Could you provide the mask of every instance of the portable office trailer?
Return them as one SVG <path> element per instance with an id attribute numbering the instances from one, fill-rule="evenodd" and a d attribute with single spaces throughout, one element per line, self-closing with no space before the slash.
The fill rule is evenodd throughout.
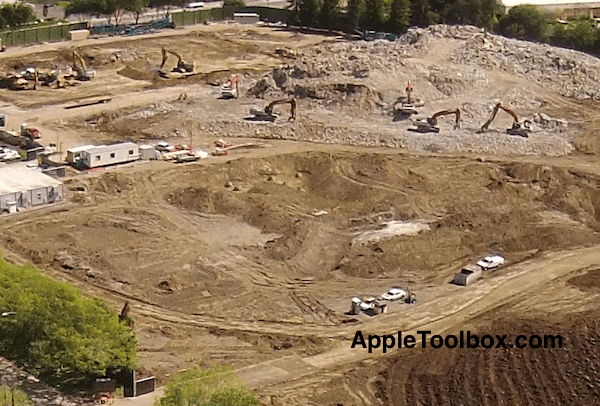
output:
<path id="1" fill-rule="evenodd" d="M 480 266 L 471 264 L 466 266 L 458 273 L 456 275 L 453 281 L 454 284 L 459 285 L 467 286 L 474 282 L 482 276 L 482 269 Z"/>
<path id="2" fill-rule="evenodd" d="M 144 160 L 151 159 L 157 159 L 157 152 L 154 146 L 150 145 L 140 145 L 139 148 L 140 155 L 140 159 Z"/>
<path id="3" fill-rule="evenodd" d="M 11 209 L 28 207 L 57 202 L 63 200 L 63 187 L 61 182 L 34 169 L 19 165 L 5 167 L 0 169 L 0 211 L 11 211 Z"/>
<path id="4" fill-rule="evenodd" d="M 257 24 L 260 20 L 260 15 L 256 13 L 234 13 L 234 21 L 235 23 L 246 24 Z"/>
<path id="5" fill-rule="evenodd" d="M 93 168 L 116 164 L 134 161 L 140 159 L 140 154 L 138 144 L 128 142 L 127 143 L 123 143 L 97 147 L 84 151 L 82 151 L 82 158 L 84 165 L 89 168 Z"/>
<path id="6" fill-rule="evenodd" d="M 95 148 L 97 147 L 93 145 L 84 145 L 86 146 L 82 146 L 73 148 L 67 150 L 67 162 L 74 165 L 81 157 L 82 152 L 88 150 Z"/>

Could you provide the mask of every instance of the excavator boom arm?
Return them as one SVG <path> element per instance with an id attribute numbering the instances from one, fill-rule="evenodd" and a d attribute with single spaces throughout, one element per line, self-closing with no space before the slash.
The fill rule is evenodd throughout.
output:
<path id="1" fill-rule="evenodd" d="M 296 98 L 291 98 L 287 99 L 284 99 L 276 100 L 270 103 L 264 110 L 266 114 L 271 115 L 273 111 L 274 106 L 278 105 L 279 104 L 289 103 L 291 106 L 291 115 L 290 120 L 295 120 L 296 115 L 297 103 L 295 99 Z"/>
<path id="2" fill-rule="evenodd" d="M 436 113 L 431 117 L 426 121 L 428 121 L 430 125 L 435 126 L 437 125 L 437 118 L 445 115 L 449 115 L 454 114 L 456 117 L 455 123 L 455 127 L 458 127 L 460 119 L 460 111 L 458 108 L 455 110 L 444 110 Z"/>
<path id="3" fill-rule="evenodd" d="M 485 122 L 481 128 L 481 132 L 487 130 L 490 124 L 492 123 L 496 116 L 499 110 L 501 109 L 506 112 L 512 117 L 514 121 L 513 125 L 519 122 L 518 116 L 516 114 L 513 110 L 508 107 L 504 106 L 500 103 L 497 103 L 494 108 L 491 117 Z"/>

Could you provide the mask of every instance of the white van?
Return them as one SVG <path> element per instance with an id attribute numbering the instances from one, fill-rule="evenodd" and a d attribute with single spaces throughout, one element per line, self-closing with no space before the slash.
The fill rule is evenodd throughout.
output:
<path id="1" fill-rule="evenodd" d="M 203 2 L 192 2 L 194 3 L 189 3 L 185 8 L 186 11 L 195 11 L 203 8 L 205 3 Z"/>

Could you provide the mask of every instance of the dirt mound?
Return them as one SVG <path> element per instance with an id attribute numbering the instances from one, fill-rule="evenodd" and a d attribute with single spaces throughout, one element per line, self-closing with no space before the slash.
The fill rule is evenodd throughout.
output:
<path id="1" fill-rule="evenodd" d="M 586 291 L 591 291 L 596 292 L 600 290 L 600 269 L 592 269 L 582 275 L 572 278 L 567 282 L 571 285 L 575 286 L 580 289 Z"/>
<path id="2" fill-rule="evenodd" d="M 489 349 L 431 349 L 412 356 L 402 357 L 381 376 L 385 383 L 381 383 L 379 396 L 386 405 L 419 405 L 426 404 L 471 406 L 489 404 L 547 404 L 600 405 L 600 394 L 598 384 L 600 380 L 600 347 L 596 344 L 600 333 L 600 325 L 593 316 L 579 319 L 577 324 L 570 326 L 557 326 L 536 321 L 512 322 L 494 322 L 494 329 L 480 334 L 512 334 L 510 340 L 521 334 L 530 335 L 559 334 L 563 336 L 563 348 Z"/>

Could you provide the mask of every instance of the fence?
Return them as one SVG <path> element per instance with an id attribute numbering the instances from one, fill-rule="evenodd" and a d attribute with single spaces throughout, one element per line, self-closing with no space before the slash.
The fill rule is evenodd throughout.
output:
<path id="1" fill-rule="evenodd" d="M 181 26 L 197 24 L 210 20 L 217 21 L 232 19 L 235 11 L 258 13 L 263 21 L 278 22 L 276 21 L 286 22 L 292 13 L 288 10 L 266 7 L 248 7 L 236 10 L 236 6 L 225 6 L 220 8 L 205 9 L 193 11 L 184 11 L 171 14 L 171 22 L 176 26 Z M 29 28 L 11 31 L 0 32 L 1 45 L 14 46 L 36 43 L 59 41 L 68 39 L 70 30 L 88 29 L 88 22 L 75 23 Z M 105 33 L 115 35 L 126 34 L 130 35 L 144 33 L 157 29 L 164 28 L 163 19 L 149 23 L 116 28 L 112 25 L 98 26 L 91 27 L 92 33 Z"/>
<path id="2" fill-rule="evenodd" d="M 286 22 L 290 14 L 289 10 L 266 7 L 246 7 L 238 10 L 235 6 L 223 6 L 225 7 L 191 11 L 184 11 L 171 14 L 172 22 L 177 26 L 181 26 L 197 24 L 211 20 L 216 21 L 220 20 L 233 19 L 234 12 L 255 13 L 259 14 L 262 21 L 278 22 L 276 21 Z"/>
<path id="3" fill-rule="evenodd" d="M 10 31 L 0 32 L 0 38 L 2 41 L 2 45 L 11 46 L 45 42 L 58 41 L 69 38 L 69 31 L 74 30 L 83 29 L 87 28 L 87 22 L 78 22 L 76 23 L 64 24 L 60 25 L 36 27 L 32 28 Z"/>

